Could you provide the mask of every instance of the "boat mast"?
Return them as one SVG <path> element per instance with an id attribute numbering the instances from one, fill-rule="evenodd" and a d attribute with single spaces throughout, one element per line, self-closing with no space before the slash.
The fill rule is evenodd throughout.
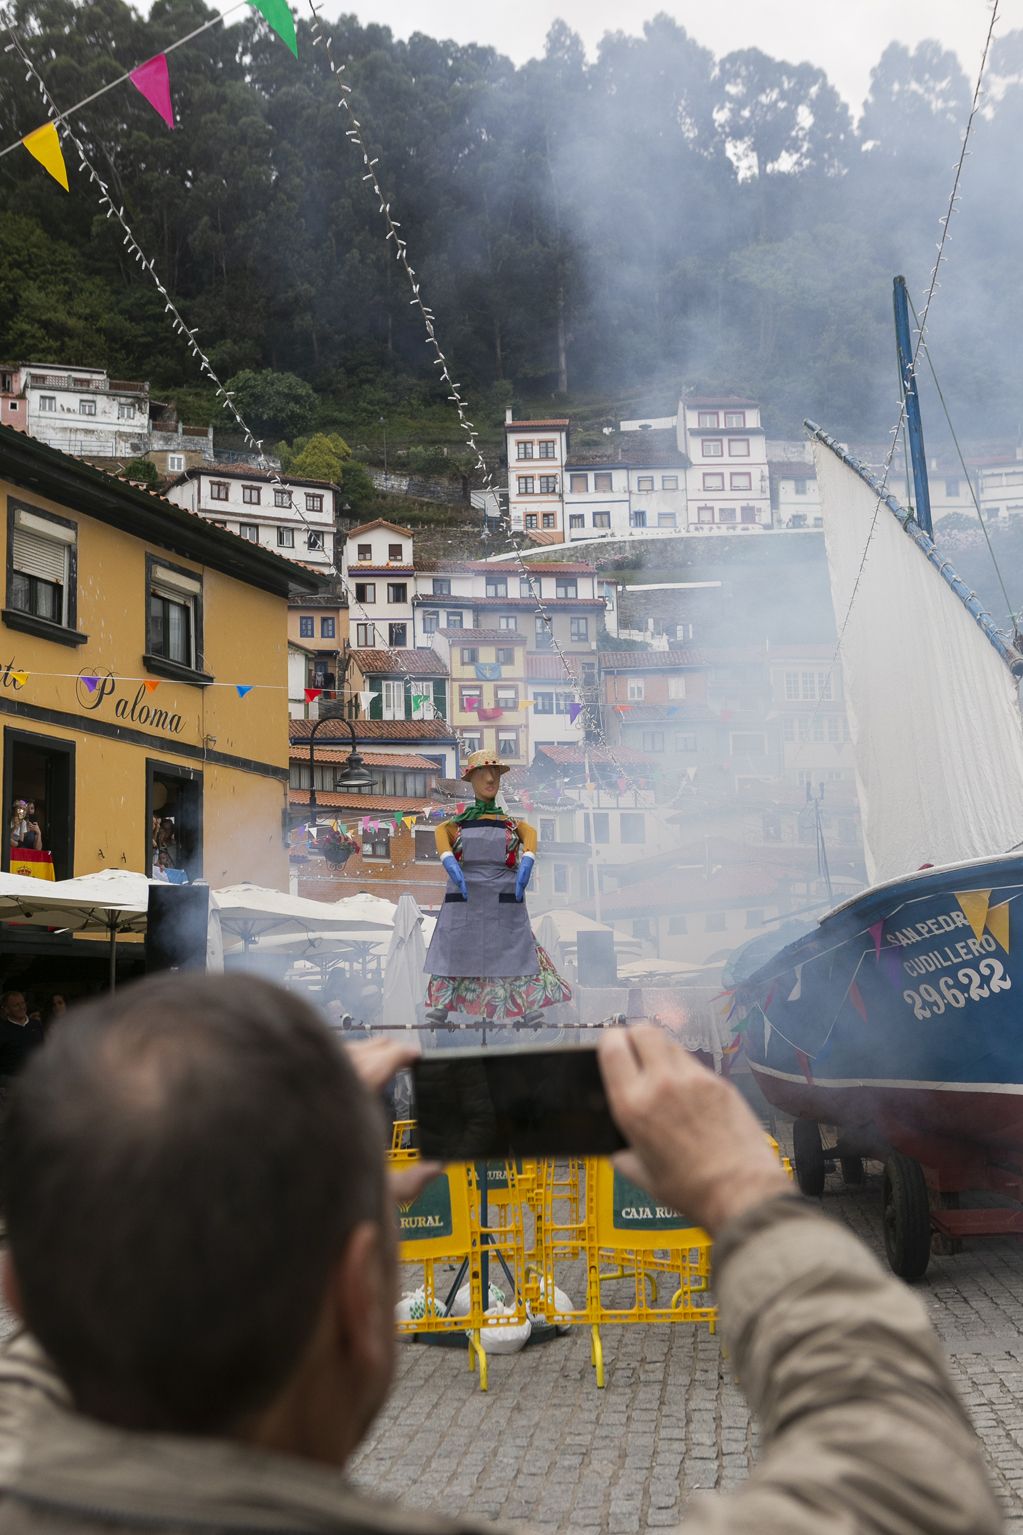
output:
<path id="1" fill-rule="evenodd" d="M 933 533 L 926 460 L 910 333 L 908 296 L 904 277 L 896 276 L 893 285 L 894 314 L 900 379 L 904 399 L 915 490 L 915 519 L 925 533 L 933 538 Z"/>

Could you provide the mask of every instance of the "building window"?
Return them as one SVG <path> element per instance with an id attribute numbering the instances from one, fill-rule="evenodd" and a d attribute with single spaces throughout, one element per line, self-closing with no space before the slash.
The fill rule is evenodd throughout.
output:
<path id="1" fill-rule="evenodd" d="M 305 507 L 308 512 L 318 513 L 322 512 L 324 498 L 322 493 L 311 493 L 307 492 L 305 495 Z"/>
<path id="2" fill-rule="evenodd" d="M 56 413 L 56 397 L 51 395 L 40 395 L 40 412 Z"/>
<path id="3" fill-rule="evenodd" d="M 8 501 L 9 566 L 7 605 L 9 609 L 72 630 L 76 621 L 76 566 L 77 530 L 74 523 L 51 515 L 33 511 Z"/>
<path id="4" fill-rule="evenodd" d="M 729 476 L 729 486 L 731 490 L 751 490 L 751 474 L 748 472 L 731 472 Z M 805 482 L 796 482 L 798 491 L 798 486 L 802 484 L 805 492 Z"/>
<path id="5" fill-rule="evenodd" d="M 489 598 L 505 598 L 508 594 L 508 585 L 506 577 L 486 576 L 485 595 Z"/>
<path id="6" fill-rule="evenodd" d="M 96 417 L 96 401 L 93 399 L 80 399 L 78 408 L 80 415 L 88 417 Z"/>
<path id="7" fill-rule="evenodd" d="M 299 638 L 314 638 L 314 617 L 304 615 L 299 617 Z"/>
<path id="8" fill-rule="evenodd" d="M 397 604 L 404 604 L 407 600 L 407 583 L 387 583 L 387 599 L 388 603 Z"/>
<path id="9" fill-rule="evenodd" d="M 581 514 L 570 514 L 568 520 L 569 530 L 580 530 L 585 528 L 585 517 Z"/>
<path id="10" fill-rule="evenodd" d="M 332 639 L 336 638 L 336 618 L 332 616 L 330 617 L 321 617 L 320 624 L 320 637 Z"/>
<path id="11" fill-rule="evenodd" d="M 719 510 L 719 520 L 721 523 L 734 524 L 737 519 L 735 507 L 721 507 Z"/>
<path id="12" fill-rule="evenodd" d="M 542 513 L 542 528 L 547 529 L 552 529 L 556 527 L 556 518 L 554 513 Z"/>
<path id="13" fill-rule="evenodd" d="M 388 642 L 390 648 L 405 648 L 407 644 L 407 625 L 403 622 L 391 622 L 388 626 Z"/>
<path id="14" fill-rule="evenodd" d="M 723 441 L 719 438 L 709 438 L 703 440 L 703 457 L 723 457 Z"/>
<path id="15" fill-rule="evenodd" d="M 676 515 L 672 512 L 658 512 L 657 525 L 660 528 L 669 528 L 674 529 L 676 526 Z"/>
<path id="16" fill-rule="evenodd" d="M 685 935 L 687 932 L 687 920 L 686 915 L 678 915 L 669 916 L 667 920 L 667 933 L 670 935 Z"/>
<path id="17" fill-rule="evenodd" d="M 308 531 L 306 538 L 306 545 L 307 551 L 315 551 L 322 552 L 324 549 L 324 536 L 322 532 L 316 531 Z"/>
<path id="18" fill-rule="evenodd" d="M 520 461 L 533 459 L 534 455 L 534 445 L 532 442 L 518 441 L 516 457 Z"/>
<path id="19" fill-rule="evenodd" d="M 388 562 L 401 562 L 404 558 L 404 553 L 402 543 L 390 543 L 388 546 Z"/>
<path id="20" fill-rule="evenodd" d="M 620 816 L 620 837 L 623 844 L 635 845 L 644 843 L 645 816 L 639 812 L 622 812 Z"/>
<path id="21" fill-rule="evenodd" d="M 518 626 L 517 621 L 517 616 L 514 614 L 501 614 L 498 618 L 498 627 L 500 631 L 513 632 L 517 631 Z"/>
<path id="22" fill-rule="evenodd" d="M 482 686 L 480 683 L 459 685 L 459 707 L 462 712 L 471 713 L 476 711 L 482 704 Z"/>
<path id="23" fill-rule="evenodd" d="M 249 505 L 259 505 L 261 502 L 261 487 L 246 485 L 242 487 L 242 499 L 244 504 Z"/>
<path id="24" fill-rule="evenodd" d="M 357 563 L 369 563 L 372 559 L 372 546 L 368 543 L 362 543 L 357 545 Z"/>
<path id="25" fill-rule="evenodd" d="M 440 615 L 438 611 L 434 610 L 425 610 L 422 614 L 422 624 L 424 634 L 432 634 L 436 633 L 440 625 Z"/>
<path id="26" fill-rule="evenodd" d="M 556 443 L 552 440 L 541 440 L 538 445 L 539 450 L 538 455 L 540 459 L 554 459 L 556 456 Z"/>
<path id="27" fill-rule="evenodd" d="M 446 618 L 446 628 L 461 629 L 464 627 L 464 614 L 460 611 L 448 611 L 445 616 Z"/>
<path id="28" fill-rule="evenodd" d="M 554 692 L 538 692 L 534 694 L 533 711 L 534 715 L 554 715 Z"/>
<path id="29" fill-rule="evenodd" d="M 748 525 L 756 524 L 757 520 L 757 514 L 755 506 L 751 505 L 743 505 L 740 509 L 740 519 L 743 524 Z"/>
<path id="30" fill-rule="evenodd" d="M 288 508 L 291 504 L 291 496 L 289 490 L 279 489 L 274 489 L 274 506 L 278 508 Z"/>
<path id="31" fill-rule="evenodd" d="M 518 476 L 518 495 L 533 495 L 535 482 L 533 476 Z"/>
<path id="32" fill-rule="evenodd" d="M 569 474 L 569 487 L 570 493 L 583 494 L 588 492 L 588 473 L 576 473 L 574 472 Z"/>
<path id="33" fill-rule="evenodd" d="M 712 473 L 704 472 L 703 477 L 703 489 L 706 491 L 718 491 L 724 489 L 724 477 L 723 473 L 715 472 Z"/>
<path id="34" fill-rule="evenodd" d="M 725 931 L 726 925 L 725 913 L 712 913 L 710 912 L 705 915 L 705 933 Z"/>
<path id="35" fill-rule="evenodd" d="M 497 752 L 500 757 L 513 758 L 518 756 L 518 730 L 498 730 L 496 734 L 497 740 Z"/>
<path id="36" fill-rule="evenodd" d="M 133 402 L 118 401 L 118 420 L 125 421 L 134 421 L 136 416 L 136 408 Z"/>
<path id="37" fill-rule="evenodd" d="M 785 672 L 785 700 L 792 701 L 800 699 L 800 674 L 797 672 Z"/>
<path id="38" fill-rule="evenodd" d="M 553 649 L 553 641 L 547 627 L 547 623 L 543 616 L 536 615 L 534 622 L 534 650 L 545 651 Z"/>
<path id="39" fill-rule="evenodd" d="M 647 525 L 647 514 L 645 510 L 634 510 L 630 512 L 630 526 L 634 528 L 645 528 Z"/>
<path id="40" fill-rule="evenodd" d="M 689 733 L 676 732 L 674 739 L 674 748 L 676 753 L 683 754 L 693 753 L 697 751 L 697 738 L 695 734 Z"/>
<path id="41" fill-rule="evenodd" d="M 438 863 L 440 855 L 437 850 L 435 835 L 432 827 L 413 827 L 414 845 L 414 858 L 417 863 Z"/>
<path id="42" fill-rule="evenodd" d="M 698 414 L 698 428 L 717 428 L 719 424 L 719 415 L 717 411 L 700 411 Z"/>
<path id="43" fill-rule="evenodd" d="M 168 471 L 173 473 L 183 471 L 185 467 L 185 459 L 183 454 L 168 454 Z"/>
<path id="44" fill-rule="evenodd" d="M 567 894 L 569 890 L 569 870 L 567 865 L 560 863 L 555 863 L 553 867 L 553 894 Z"/>
<path id="45" fill-rule="evenodd" d="M 278 525 L 277 530 L 277 542 L 278 546 L 286 548 L 294 548 L 294 529 Z"/>
<path id="46" fill-rule="evenodd" d="M 258 544 L 259 540 L 259 528 L 257 524 L 241 522 L 239 526 L 239 533 L 242 538 Z"/>
<path id="47" fill-rule="evenodd" d="M 201 604 L 202 588 L 200 579 L 192 573 L 168 566 L 148 557 L 147 665 L 152 669 L 151 658 L 172 662 L 181 667 L 196 669 L 201 649 Z"/>
<path id="48" fill-rule="evenodd" d="M 661 475 L 661 489 L 664 491 L 677 491 L 679 487 L 678 475 Z"/>
<path id="49" fill-rule="evenodd" d="M 724 426 L 727 428 L 744 428 L 746 425 L 746 417 L 744 411 L 726 411 L 724 414 Z"/>
<path id="50" fill-rule="evenodd" d="M 807 494 L 807 481 L 802 479 L 793 480 L 793 490 L 795 495 L 804 496 Z M 736 476 L 733 476 L 733 481 L 735 480 Z M 749 485 L 745 488 L 751 488 Z"/>
<path id="51" fill-rule="evenodd" d="M 610 511 L 597 511 L 593 513 L 593 527 L 596 529 L 609 529 L 611 525 L 611 515 Z"/>
<path id="52" fill-rule="evenodd" d="M 216 501 L 227 501 L 229 498 L 229 482 L 209 481 L 209 491 L 210 499 Z"/>
<path id="53" fill-rule="evenodd" d="M 375 645 L 375 626 L 371 623 L 360 622 L 356 624 L 356 648 L 369 648 Z"/>
<path id="54" fill-rule="evenodd" d="M 958 478 L 946 478 L 944 484 L 944 492 L 947 498 L 958 498 L 960 493 L 960 483 Z"/>
<path id="55" fill-rule="evenodd" d="M 60 880 L 73 875 L 74 824 L 75 746 L 71 743 L 8 727 L 4 733 L 4 802 L 9 808 L 20 800 L 33 806 L 32 818 L 42 833 L 42 850 L 49 854 L 53 865 L 53 877 Z M 9 836 L 3 848 L 3 867 L 8 870 L 11 862 L 17 862 L 18 853 Z"/>
<path id="56" fill-rule="evenodd" d="M 558 476 L 541 476 L 539 479 L 539 492 L 542 494 L 557 494 L 558 490 Z"/>
<path id="57" fill-rule="evenodd" d="M 594 472 L 594 491 L 597 493 L 610 493 L 613 488 L 613 473 L 609 471 Z"/>
<path id="58" fill-rule="evenodd" d="M 513 685 L 496 685 L 495 690 L 495 706 L 503 710 L 512 711 L 518 709 L 518 687 Z"/>
<path id="59" fill-rule="evenodd" d="M 703 505 L 697 507 L 697 521 L 700 523 L 713 523 L 715 519 L 713 506 Z"/>
<path id="60" fill-rule="evenodd" d="M 642 736 L 642 750 L 648 753 L 663 752 L 665 748 L 665 739 L 663 731 L 643 731 Z"/>
<path id="61" fill-rule="evenodd" d="M 654 477 L 652 476 L 637 476 L 636 489 L 641 492 L 652 492 L 654 489 Z"/>
<path id="62" fill-rule="evenodd" d="M 381 716 L 384 720 L 397 721 L 405 718 L 404 684 L 400 681 L 394 680 L 384 680 L 382 684 L 381 701 Z"/>
<path id="63" fill-rule="evenodd" d="M 376 828 L 364 831 L 361 847 L 361 855 L 364 860 L 371 861 L 390 862 L 390 830 L 378 824 Z"/>
<path id="64" fill-rule="evenodd" d="M 645 682 L 643 678 L 639 677 L 631 677 L 627 679 L 627 700 L 634 702 L 642 702 L 645 697 Z"/>
<path id="65" fill-rule="evenodd" d="M 495 654 L 495 658 L 498 665 L 514 665 L 515 653 L 514 648 L 510 647 L 497 647 Z"/>
<path id="66" fill-rule="evenodd" d="M 742 438 L 729 439 L 728 446 L 728 455 L 734 457 L 750 457 L 750 443 L 748 439 Z"/>
<path id="67" fill-rule="evenodd" d="M 460 652 L 460 661 L 463 666 L 474 665 L 478 663 L 479 659 L 479 651 L 477 647 L 461 647 Z M 479 687 L 474 690 L 479 693 Z"/>
<path id="68" fill-rule="evenodd" d="M 610 818 L 608 812 L 594 812 L 591 819 L 590 813 L 583 813 L 583 839 L 602 845 L 608 844 L 610 840 Z"/>
<path id="69" fill-rule="evenodd" d="M 686 698 L 686 678 L 683 676 L 673 676 L 668 678 L 668 698 L 674 700 Z"/>
<path id="70" fill-rule="evenodd" d="M 432 594 L 439 596 L 451 596 L 451 583 L 450 578 L 442 578 L 434 577 L 432 580 Z"/>
<path id="71" fill-rule="evenodd" d="M 355 597 L 358 604 L 375 603 L 375 582 L 358 583 L 358 581 L 355 585 Z"/>
<path id="72" fill-rule="evenodd" d="M 570 620 L 570 637 L 573 642 L 587 642 L 589 638 L 588 625 L 588 618 L 572 616 Z"/>
<path id="73" fill-rule="evenodd" d="M 536 530 L 537 526 L 537 515 L 535 514 L 526 514 L 525 519 L 525 526 L 527 530 L 530 529 Z"/>

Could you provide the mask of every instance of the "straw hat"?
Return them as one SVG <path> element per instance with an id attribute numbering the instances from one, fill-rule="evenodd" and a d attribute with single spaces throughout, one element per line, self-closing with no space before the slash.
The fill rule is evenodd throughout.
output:
<path id="1" fill-rule="evenodd" d="M 510 770 L 510 765 L 502 761 L 493 751 L 479 750 L 469 755 L 461 776 L 462 780 L 470 780 L 473 771 L 486 767 L 495 767 L 502 775 Z"/>

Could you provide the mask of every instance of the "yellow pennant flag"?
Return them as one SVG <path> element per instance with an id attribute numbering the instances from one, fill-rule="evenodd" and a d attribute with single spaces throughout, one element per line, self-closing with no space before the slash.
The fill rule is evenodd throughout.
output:
<path id="1" fill-rule="evenodd" d="M 9 674 L 16 684 L 20 687 L 24 687 L 28 680 L 30 674 L 27 672 L 20 672 L 12 671 Z"/>
<path id="2" fill-rule="evenodd" d="M 23 138 L 21 142 L 28 151 L 59 184 L 68 192 L 69 188 L 66 168 L 56 127 L 51 121 Z"/>
<path id="3" fill-rule="evenodd" d="M 1005 953 L 1009 952 L 1009 901 L 996 906 L 990 907 L 987 916 L 987 927 L 992 936 L 1000 945 Z"/>
<path id="4" fill-rule="evenodd" d="M 956 892 L 956 898 L 977 940 L 982 937 L 987 923 L 990 899 L 992 892 L 990 889 L 970 892 Z"/>
<path id="5" fill-rule="evenodd" d="M 415 824 L 416 817 L 413 815 L 406 815 L 402 818 L 406 827 L 411 829 Z"/>

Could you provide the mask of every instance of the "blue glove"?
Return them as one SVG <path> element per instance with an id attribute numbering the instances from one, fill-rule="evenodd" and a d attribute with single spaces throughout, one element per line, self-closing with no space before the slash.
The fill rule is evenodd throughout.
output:
<path id="1" fill-rule="evenodd" d="M 517 901 L 522 902 L 531 877 L 534 861 L 534 856 L 527 852 L 522 857 L 519 865 L 516 883 L 515 896 Z"/>
<path id="2" fill-rule="evenodd" d="M 441 861 L 447 872 L 449 878 L 463 898 L 467 898 L 467 886 L 464 876 L 457 860 L 452 853 L 447 853 L 442 857 Z"/>

